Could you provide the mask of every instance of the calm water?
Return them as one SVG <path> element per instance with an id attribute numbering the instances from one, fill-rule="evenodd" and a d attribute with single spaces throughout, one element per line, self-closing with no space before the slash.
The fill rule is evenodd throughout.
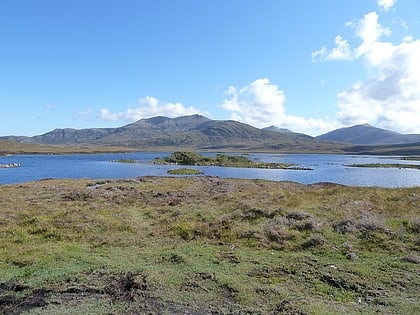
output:
<path id="1" fill-rule="evenodd" d="M 240 178 L 265 179 L 279 181 L 293 181 L 306 184 L 321 182 L 329 182 L 359 186 L 406 187 L 420 186 L 420 171 L 412 169 L 384 168 L 352 168 L 345 165 L 357 163 L 401 163 L 420 164 L 420 161 L 404 161 L 394 157 L 331 155 L 307 154 L 249 154 L 250 158 L 264 161 L 293 163 L 300 166 L 312 168 L 314 170 L 278 170 L 211 167 L 193 167 L 203 171 L 205 175 L 224 177 Z M 139 152 L 137 153 L 105 154 L 36 155 L 0 156 L 0 164 L 13 163 L 20 163 L 22 167 L 6 169 L 0 169 L 0 184 L 19 183 L 48 178 L 89 178 L 93 179 L 112 178 L 126 178 L 150 175 L 161 176 L 168 176 L 167 171 L 178 166 L 153 165 L 154 157 L 161 157 L 169 155 L 169 153 L 149 153 Z M 133 159 L 139 162 L 135 164 L 117 163 L 110 161 L 118 159 Z"/>

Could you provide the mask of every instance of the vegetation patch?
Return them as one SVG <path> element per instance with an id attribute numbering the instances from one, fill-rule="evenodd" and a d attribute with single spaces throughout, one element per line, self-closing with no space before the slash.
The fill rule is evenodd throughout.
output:
<path id="1" fill-rule="evenodd" d="M 225 179 L 203 176 L 185 177 L 144 177 L 122 180 L 43 180 L 29 183 L 0 186 L 0 313 L 8 314 L 308 314 L 418 314 L 420 310 L 418 293 L 420 289 L 419 221 L 420 188 L 387 188 L 351 187 L 324 183 L 313 185 L 245 179 Z"/>

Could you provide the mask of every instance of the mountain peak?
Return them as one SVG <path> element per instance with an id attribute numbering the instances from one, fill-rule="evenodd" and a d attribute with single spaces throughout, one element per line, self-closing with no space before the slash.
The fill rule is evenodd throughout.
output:
<path id="1" fill-rule="evenodd" d="M 274 126 L 274 125 L 271 126 L 263 128 L 263 130 L 278 132 L 283 133 L 293 133 L 292 131 L 286 128 L 282 128 Z"/>

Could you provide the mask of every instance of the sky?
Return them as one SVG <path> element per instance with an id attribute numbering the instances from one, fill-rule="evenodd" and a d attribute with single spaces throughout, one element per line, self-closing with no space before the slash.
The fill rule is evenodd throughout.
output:
<path id="1" fill-rule="evenodd" d="M 175 117 L 196 114 L 219 120 L 234 119 L 260 128 L 274 126 L 315 136 L 335 129 L 364 123 L 403 133 L 420 133 L 420 1 L 414 0 L 175 0 L 0 0 L 0 135 L 34 136 L 58 128 L 110 128 L 122 126 L 140 119 L 158 116 Z"/>

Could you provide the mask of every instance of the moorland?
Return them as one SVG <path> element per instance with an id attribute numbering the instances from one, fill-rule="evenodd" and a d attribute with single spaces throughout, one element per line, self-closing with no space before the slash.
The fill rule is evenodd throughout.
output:
<path id="1" fill-rule="evenodd" d="M 419 215 L 420 187 L 406 188 L 350 187 L 327 183 L 304 185 L 288 182 L 192 176 L 188 177 L 145 177 L 122 180 L 44 180 L 20 184 L 0 186 L 0 311 L 6 314 L 230 314 L 420 314 L 419 298 L 420 280 L 420 219 Z"/>

